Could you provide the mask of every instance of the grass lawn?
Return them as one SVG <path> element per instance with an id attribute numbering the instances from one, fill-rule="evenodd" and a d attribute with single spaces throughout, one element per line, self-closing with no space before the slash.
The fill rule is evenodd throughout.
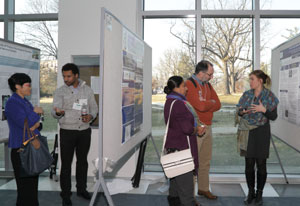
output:
<path id="1" fill-rule="evenodd" d="M 234 105 L 238 103 L 239 99 L 241 96 L 241 94 L 235 94 L 231 95 L 218 95 L 219 98 L 222 104 L 223 106 L 223 104 L 228 105 Z M 164 103 L 166 99 L 166 95 L 164 94 L 155 94 L 157 95 L 152 95 L 152 102 L 157 103 Z"/>
<path id="2" fill-rule="evenodd" d="M 46 132 L 56 132 L 57 130 L 57 120 L 53 118 L 51 114 L 53 99 L 51 98 L 42 98 L 40 101 L 40 105 L 43 109 L 44 110 L 44 114 L 43 131 Z"/>

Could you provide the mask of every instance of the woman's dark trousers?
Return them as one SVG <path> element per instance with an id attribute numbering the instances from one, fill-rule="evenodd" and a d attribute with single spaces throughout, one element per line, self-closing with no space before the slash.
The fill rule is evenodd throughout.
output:
<path id="1" fill-rule="evenodd" d="M 265 182 L 266 184 L 267 174 L 266 163 L 266 159 L 252 158 L 245 158 L 246 164 L 245 172 L 247 184 L 249 190 L 248 199 L 248 203 L 251 202 L 251 199 L 254 199 L 255 195 L 254 191 L 255 185 L 255 165 L 257 166 L 256 170 L 257 186 L 256 184 L 257 192 L 256 199 L 261 199 L 262 195 L 262 192 L 264 188 Z"/>
<path id="2" fill-rule="evenodd" d="M 12 164 L 14 171 L 15 178 L 17 186 L 17 198 L 16 205 L 19 206 L 37 206 L 39 205 L 38 198 L 38 180 L 39 176 L 25 177 L 20 177 L 21 171 L 21 162 L 20 157 L 18 152 L 17 152 L 19 148 L 17 149 L 12 149 L 11 152 L 11 158 Z"/>

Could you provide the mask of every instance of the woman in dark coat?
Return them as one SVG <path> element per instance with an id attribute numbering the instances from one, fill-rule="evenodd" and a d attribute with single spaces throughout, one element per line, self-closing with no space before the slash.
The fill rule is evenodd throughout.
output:
<path id="1" fill-rule="evenodd" d="M 165 150 L 169 153 L 171 152 L 183 150 L 188 148 L 187 136 L 189 137 L 191 148 L 192 155 L 194 159 L 195 170 L 175 177 L 170 179 L 170 184 L 168 200 L 170 206 L 194 206 L 198 204 L 195 202 L 194 193 L 194 184 L 193 175 L 197 174 L 198 164 L 197 145 L 196 136 L 197 134 L 201 135 L 205 132 L 205 128 L 201 127 L 201 125 L 197 125 L 197 116 L 191 108 L 192 108 L 186 100 L 185 96 L 186 90 L 185 84 L 183 78 L 179 76 L 173 76 L 169 78 L 167 85 L 164 90 L 167 95 L 167 99 L 165 104 L 164 111 L 165 123 L 167 124 L 169 116 L 170 108 L 173 101 L 174 103 L 171 112 L 170 116 L 168 132 L 165 146 Z"/>
<path id="2" fill-rule="evenodd" d="M 269 156 L 270 140 L 271 136 L 270 125 L 269 121 L 277 119 L 277 106 L 279 102 L 276 96 L 268 89 L 263 86 L 267 84 L 271 83 L 270 77 L 260 70 L 256 70 L 250 73 L 250 85 L 251 89 L 245 92 L 240 99 L 238 105 L 239 111 L 238 113 L 241 118 L 239 129 L 242 121 L 245 123 L 246 127 L 250 128 L 246 136 L 245 149 L 240 149 L 241 156 L 245 156 L 245 171 L 246 179 L 249 191 L 247 197 L 244 202 L 246 205 L 251 204 L 255 198 L 255 205 L 262 205 L 262 195 L 267 176 L 266 160 Z M 255 163 L 257 169 L 256 174 L 257 178 L 256 195 L 254 190 L 255 184 Z"/>

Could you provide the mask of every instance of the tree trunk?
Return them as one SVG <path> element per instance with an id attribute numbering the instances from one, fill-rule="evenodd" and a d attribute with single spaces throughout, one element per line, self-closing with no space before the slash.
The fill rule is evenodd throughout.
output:
<path id="1" fill-rule="evenodd" d="M 232 72 L 230 75 L 230 81 L 231 79 L 230 84 L 231 92 L 234 93 L 236 92 L 236 87 L 235 89 L 236 83 L 236 79 L 234 75 L 236 75 Z"/>
<path id="2" fill-rule="evenodd" d="M 228 71 L 228 67 L 227 62 L 224 62 L 224 69 L 225 67 L 224 72 L 224 76 L 225 74 L 224 81 L 225 90 L 224 88 L 225 91 L 224 92 L 225 95 L 229 95 L 230 93 L 230 86 L 229 88 L 230 84 L 229 86 L 230 79 L 229 79 L 230 77 Z"/>

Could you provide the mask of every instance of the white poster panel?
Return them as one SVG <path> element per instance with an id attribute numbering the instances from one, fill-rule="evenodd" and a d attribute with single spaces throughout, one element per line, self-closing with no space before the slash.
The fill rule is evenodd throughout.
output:
<path id="1" fill-rule="evenodd" d="M 279 117 L 293 124 L 300 125 L 300 43 L 280 51 L 280 60 L 279 83 L 279 96 L 280 102 L 278 111 Z"/>
<path id="2" fill-rule="evenodd" d="M 34 105 L 39 105 L 39 98 L 40 100 L 39 91 L 39 80 L 40 58 L 40 50 L 16 43 L 3 40 L 0 39 L 0 97 L 0 104 L 2 111 L 0 114 L 0 138 L 8 138 L 8 133 L 9 131 L 5 115 L 4 114 L 5 105 L 8 99 L 12 93 L 8 85 L 8 79 L 12 74 L 17 73 L 25 73 L 31 77 L 32 83 L 32 95 L 29 97 L 25 97 Z"/>

